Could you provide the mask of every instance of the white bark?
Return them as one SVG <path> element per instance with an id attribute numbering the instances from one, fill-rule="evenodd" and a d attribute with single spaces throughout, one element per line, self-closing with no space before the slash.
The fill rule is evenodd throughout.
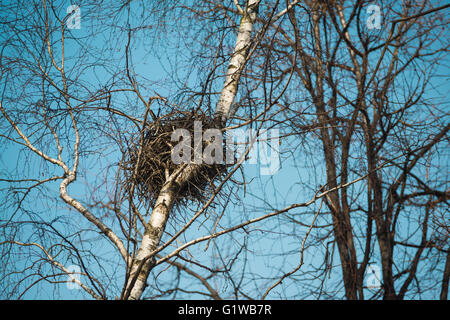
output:
<path id="1" fill-rule="evenodd" d="M 158 247 L 162 237 L 168 218 L 176 199 L 178 188 L 183 186 L 192 176 L 196 174 L 196 169 L 200 166 L 193 164 L 182 166 L 168 178 L 165 184 L 161 190 L 154 207 L 147 227 L 144 233 L 137 255 L 133 261 L 127 282 L 125 293 L 123 298 L 133 300 L 139 300 L 146 286 L 146 282 L 149 273 L 155 262 L 154 252 Z"/>
<path id="2" fill-rule="evenodd" d="M 169 181 L 161 191 L 155 205 L 147 228 L 141 241 L 140 247 L 131 267 L 127 284 L 125 295 L 125 299 L 135 300 L 139 299 L 145 289 L 148 275 L 154 263 L 154 258 L 151 254 L 158 246 L 171 210 L 175 201 L 176 191 L 173 187 L 173 182 Z"/>
<path id="3" fill-rule="evenodd" d="M 176 200 L 177 188 L 184 185 L 195 172 L 199 165 L 193 164 L 189 164 L 170 176 L 161 191 L 152 212 L 148 227 L 145 232 L 140 245 L 137 255 L 133 261 L 127 282 L 126 289 L 122 298 L 133 300 L 139 300 L 145 289 L 148 276 L 155 263 L 155 251 L 158 247 L 171 210 Z M 249 0 L 243 11 L 234 51 L 231 57 L 223 89 L 219 100 L 217 104 L 215 116 L 224 123 L 227 119 L 231 107 L 236 95 L 239 81 L 241 74 L 247 60 L 252 38 L 251 36 L 260 0 Z"/>

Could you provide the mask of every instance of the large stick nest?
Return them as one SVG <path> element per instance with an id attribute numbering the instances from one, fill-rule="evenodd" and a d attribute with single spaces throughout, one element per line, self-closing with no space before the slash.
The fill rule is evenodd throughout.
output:
<path id="1" fill-rule="evenodd" d="M 183 128 L 190 132 L 192 142 L 194 135 L 194 121 L 201 121 L 203 131 L 210 128 L 218 128 L 215 121 L 210 117 L 199 111 L 182 112 L 178 111 L 159 118 L 156 122 L 147 123 L 142 140 L 142 133 L 137 134 L 128 144 L 122 167 L 125 173 L 125 186 L 126 191 L 153 206 L 166 180 L 167 175 L 173 173 L 184 164 L 174 164 L 171 155 L 173 147 L 178 143 L 170 140 L 174 130 Z M 214 191 L 216 182 L 225 176 L 229 166 L 224 163 L 212 164 L 201 163 L 193 176 L 182 185 L 178 186 L 175 205 L 184 205 L 191 201 L 197 201 L 202 202 L 208 199 Z M 203 141 L 203 150 L 206 145 Z M 223 154 L 227 152 L 224 147 Z"/>

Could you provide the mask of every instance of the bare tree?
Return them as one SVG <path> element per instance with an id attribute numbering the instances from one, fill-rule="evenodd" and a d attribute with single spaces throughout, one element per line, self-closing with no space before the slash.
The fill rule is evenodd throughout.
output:
<path id="1" fill-rule="evenodd" d="M 185 1 L 115 2 L 86 2 L 67 8 L 63 1 L 41 1 L 1 4 L 1 65 L 0 138 L 6 151 L 1 159 L 2 298 L 22 298 L 50 284 L 56 295 L 65 285 L 80 288 L 93 299 L 147 299 L 199 296 L 215 299 L 318 298 L 374 299 L 447 298 L 449 277 L 448 216 L 448 114 L 440 76 L 446 61 L 448 46 L 444 5 L 433 1 L 372 4 L 368 1 L 207 1 L 193 4 Z M 211 164 L 193 161 L 173 164 L 171 132 L 180 127 L 195 135 L 195 120 L 202 120 L 203 129 L 217 129 L 229 138 L 236 131 L 250 134 L 234 163 Z M 266 147 L 280 156 L 282 168 L 268 176 L 250 173 L 253 169 L 242 161 L 262 154 Z M 210 143 L 203 135 L 192 147 L 193 154 Z M 167 68 L 164 79 L 155 77 L 158 64 Z M 379 284 L 371 288 L 365 281 L 371 277 Z M 266 136 L 272 128 L 280 131 L 279 136 Z"/>
<path id="2" fill-rule="evenodd" d="M 428 3 L 418 4 L 408 2 L 401 5 L 389 3 L 382 8 L 384 22 L 381 31 L 369 31 L 366 25 L 371 21 L 363 19 L 362 12 L 367 4 L 364 0 L 356 3 L 307 1 L 302 9 L 306 14 L 300 17 L 292 10 L 289 15 L 289 22 L 280 32 L 279 47 L 291 47 L 297 54 L 298 59 L 288 53 L 287 57 L 298 78 L 306 89 L 308 107 L 300 110 L 291 109 L 289 120 L 300 135 L 310 131 L 321 143 L 326 177 L 323 190 L 334 190 L 325 199 L 330 214 L 334 241 L 337 245 L 346 299 L 364 299 L 364 276 L 371 259 L 381 260 L 382 280 L 382 294 L 385 299 L 404 298 L 418 275 L 418 265 L 426 251 L 442 261 L 448 251 L 448 233 L 437 231 L 442 227 L 431 223 L 432 217 L 445 212 L 449 194 L 446 180 L 438 178 L 446 170 L 439 155 L 444 150 L 438 145 L 446 140 L 449 128 L 444 111 L 445 100 L 441 106 L 430 104 L 431 97 L 425 93 L 437 71 L 429 66 L 440 64 L 448 47 L 439 43 L 445 23 L 440 16 L 428 16 L 447 7 L 432 6 Z M 364 186 L 356 193 L 349 181 L 366 176 Z M 379 254 L 374 253 L 374 240 L 378 245 Z M 421 292 L 420 286 L 417 282 L 416 291 Z M 405 232 L 405 225 L 413 229 Z M 298 22 L 307 20 L 307 24 Z"/>

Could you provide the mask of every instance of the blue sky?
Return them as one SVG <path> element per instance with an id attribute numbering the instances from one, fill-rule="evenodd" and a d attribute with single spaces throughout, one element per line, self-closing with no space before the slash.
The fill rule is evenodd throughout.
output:
<path id="1" fill-rule="evenodd" d="M 279 209 L 294 203 L 301 203 L 311 199 L 317 187 L 325 182 L 323 163 L 316 159 L 311 162 L 318 163 L 318 167 L 310 167 L 311 157 L 320 157 L 320 154 L 298 148 L 298 137 L 290 137 L 281 141 L 281 169 L 272 176 L 260 176 L 260 165 L 244 164 L 243 169 L 245 180 L 237 172 L 237 179 L 250 182 L 245 191 L 242 187 L 236 191 L 241 200 L 229 204 L 221 221 L 222 227 L 231 226 L 245 220 L 270 212 L 270 208 Z M 235 264 L 234 271 L 243 268 L 250 274 L 258 275 L 258 279 L 245 278 L 248 287 L 254 286 L 254 292 L 260 294 L 275 281 L 268 279 L 292 270 L 299 262 L 298 249 L 307 229 L 298 227 L 295 223 L 287 224 L 284 216 L 275 218 L 248 227 L 246 232 L 252 235 L 251 242 L 246 243 L 246 233 L 238 233 L 217 242 L 225 247 L 218 248 L 212 245 L 204 253 L 205 243 L 198 245 L 195 250 L 198 261 L 213 265 L 218 256 L 228 254 L 228 242 L 232 243 L 232 249 L 245 242 L 248 247 L 248 260 L 243 259 L 243 253 Z M 95 14 L 88 15 L 81 4 L 81 29 L 71 31 L 72 39 L 66 39 L 65 46 L 67 57 L 66 67 L 70 76 L 80 75 L 81 83 L 89 84 L 89 88 L 76 88 L 83 95 L 119 80 L 115 74 L 124 67 L 124 47 L 126 42 L 125 31 L 116 26 L 107 26 L 108 19 L 95 21 Z M 198 86 L 198 79 L 204 77 L 204 69 L 178 69 L 189 58 L 189 54 L 172 47 L 168 49 L 165 44 L 172 46 L 175 42 L 165 41 L 165 36 L 145 38 L 152 32 L 150 27 L 131 46 L 133 66 L 142 89 L 149 97 L 155 93 L 173 98 L 180 89 L 177 85 L 185 80 L 186 88 Z M 103 177 L 113 175 L 116 169 L 107 166 L 118 163 L 121 155 L 114 143 L 106 143 L 100 135 L 89 148 L 94 149 L 95 144 L 102 156 L 96 154 L 88 155 L 82 161 L 81 173 L 78 180 L 68 189 L 72 195 L 87 203 L 95 197 L 103 198 L 107 185 L 94 190 L 90 186 Z M 54 201 L 52 195 L 58 193 L 58 183 L 50 183 L 45 192 L 49 197 L 42 197 L 42 193 L 32 193 L 27 207 L 42 220 L 60 219 L 83 229 L 89 226 L 83 218 L 60 201 Z M 103 262 L 90 261 L 94 271 L 104 268 L 120 288 L 124 274 L 124 269 L 111 245 L 94 232 L 88 231 L 81 234 L 84 244 L 103 258 Z M 65 284 L 56 285 L 43 283 L 26 292 L 25 299 L 41 299 L 52 298 L 55 291 L 63 299 L 90 298 L 80 290 L 69 290 Z M 25 154 L 12 144 L 5 144 L 0 159 L 1 173 L 8 171 L 24 160 Z M 209 233 L 213 227 L 215 219 L 201 218 L 188 229 L 182 240 L 187 241 Z M 308 298 L 307 284 L 300 288 L 295 281 L 286 281 L 282 286 L 273 290 L 271 298 L 278 298 L 281 290 L 286 297 L 298 297 L 298 291 L 303 292 L 302 298 Z M 142 114 L 137 99 L 130 95 L 119 93 L 113 99 L 119 108 Z M 319 202 L 310 207 L 293 209 L 288 216 L 308 225 L 319 206 Z M 309 277 L 308 272 L 322 263 L 324 258 L 314 250 L 305 250 L 305 264 L 302 270 L 304 279 Z M 29 178 L 45 169 L 49 172 L 61 170 L 50 167 L 46 169 L 41 160 L 32 157 L 24 172 Z M 339 260 L 335 249 L 333 260 L 334 267 L 330 275 L 335 281 L 330 281 L 330 289 L 343 290 L 339 280 Z M 182 222 L 187 220 L 191 211 L 182 213 L 176 212 L 168 227 L 170 233 Z M 175 275 L 164 270 L 166 266 L 159 266 L 154 273 L 159 274 L 158 281 L 170 283 Z M 91 56 L 96 57 L 100 51 L 109 64 L 102 66 L 88 66 Z M 181 279 L 193 290 L 201 287 L 198 281 L 187 276 Z M 130 21 L 130 28 L 141 26 L 143 21 L 150 25 L 153 21 L 142 18 Z M 214 284 L 219 290 L 232 285 L 221 279 Z M 32 238 L 35 231 L 31 226 L 21 230 Z M 329 217 L 319 217 L 317 225 L 329 223 Z M 328 244 L 317 242 L 316 246 L 323 253 Z M 437 81 L 435 85 L 448 92 L 448 87 Z M 349 189 L 356 191 L 364 186 L 357 183 Z M 137 3 L 134 11 L 137 17 L 142 7 Z M 61 15 L 69 3 L 60 5 Z M 313 232 L 310 237 L 320 239 L 321 235 Z M 311 279 L 308 284 L 313 287 L 318 280 Z M 105 123 L 105 131 L 112 127 L 112 123 Z M 220 210 L 210 212 L 212 216 L 220 214 Z M 14 262 L 19 267 L 27 260 Z M 56 146 L 48 146 L 54 155 Z M 126 21 L 125 9 L 120 20 Z M 78 235 L 74 234 L 70 238 L 76 242 Z M 64 230 L 65 224 L 54 224 Z M 227 39 L 233 44 L 232 33 Z M 355 217 L 355 223 L 359 223 L 361 217 Z M 447 74 L 448 69 L 442 69 L 442 74 Z M 81 56 L 85 64 L 78 62 Z M 190 298 L 202 298 L 199 294 Z M 116 223 L 112 228 L 119 231 Z M 1 214 L 8 217 L 9 211 Z M 212 105 L 217 98 L 213 96 Z M 312 149 L 321 147 L 311 145 Z"/>

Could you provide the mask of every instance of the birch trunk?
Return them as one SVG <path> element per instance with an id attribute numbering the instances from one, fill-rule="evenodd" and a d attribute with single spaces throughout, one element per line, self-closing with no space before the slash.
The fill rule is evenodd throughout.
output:
<path id="1" fill-rule="evenodd" d="M 218 102 L 216 107 L 215 118 L 220 120 L 223 125 L 228 118 L 230 110 L 236 96 L 241 75 L 248 57 L 249 50 L 252 40 L 251 36 L 255 20 L 256 20 L 257 13 L 260 0 L 249 0 L 246 7 L 246 10 L 243 11 L 235 46 L 228 68 L 223 88 Z"/>
<path id="2" fill-rule="evenodd" d="M 123 298 L 133 300 L 139 300 L 146 287 L 146 282 L 150 271 L 154 265 L 155 259 L 151 254 L 158 246 L 171 210 L 175 201 L 176 191 L 173 182 L 169 181 L 162 189 L 153 209 L 148 226 L 145 231 L 137 254 L 133 261 L 126 288 L 125 294 Z"/>
<path id="3" fill-rule="evenodd" d="M 122 298 L 125 299 L 136 300 L 140 299 L 145 289 L 148 276 L 155 263 L 155 259 L 152 253 L 158 248 L 169 216 L 175 202 L 178 189 L 194 174 L 198 166 L 191 164 L 184 168 L 181 174 L 170 176 L 161 191 L 153 209 L 151 217 L 142 239 L 139 249 L 135 258 L 132 263 L 125 291 Z M 241 74 L 247 60 L 249 49 L 251 42 L 251 35 L 256 17 L 258 7 L 260 0 L 249 0 L 246 7 L 243 11 L 234 51 L 231 57 L 224 85 L 222 90 L 221 95 L 216 107 L 215 118 L 220 120 L 222 124 L 225 124 L 231 107 L 236 95 Z"/>

